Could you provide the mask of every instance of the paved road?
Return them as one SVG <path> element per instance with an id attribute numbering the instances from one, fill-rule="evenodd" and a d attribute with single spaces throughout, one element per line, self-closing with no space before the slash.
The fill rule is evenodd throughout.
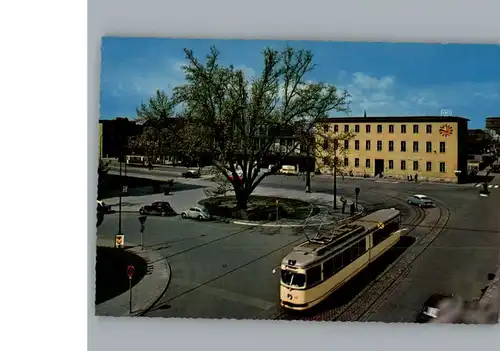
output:
<path id="1" fill-rule="evenodd" d="M 185 221 L 178 218 L 159 218 L 149 217 L 146 226 L 145 244 L 169 259 L 173 271 L 171 287 L 156 308 L 147 316 L 182 317 L 248 318 L 267 314 L 277 307 L 279 277 L 270 272 L 279 264 L 282 258 L 303 237 L 294 230 L 286 229 L 241 227 L 230 224 Z M 446 185 L 380 182 L 347 179 L 338 183 L 338 194 L 352 197 L 355 187 L 361 187 L 360 201 L 370 209 L 391 206 L 401 209 L 406 217 L 410 214 L 410 209 L 400 202 L 413 193 L 424 193 L 441 201 L 452 209 L 453 215 L 448 227 L 414 264 L 408 276 L 368 320 L 412 322 L 415 313 L 428 295 L 439 291 L 456 293 L 468 299 L 478 297 L 480 290 L 486 283 L 487 274 L 494 271 L 498 259 L 499 245 L 499 221 L 500 191 L 492 190 L 490 198 L 479 197 L 477 188 Z M 261 185 L 302 190 L 305 182 L 298 177 L 272 176 L 263 181 Z M 123 227 L 127 242 L 140 243 L 139 224 L 136 215 L 123 214 Z M 117 229 L 117 215 L 107 216 L 98 230 L 98 236 L 112 238 Z M 313 178 L 312 191 L 331 192 L 332 180 Z"/>

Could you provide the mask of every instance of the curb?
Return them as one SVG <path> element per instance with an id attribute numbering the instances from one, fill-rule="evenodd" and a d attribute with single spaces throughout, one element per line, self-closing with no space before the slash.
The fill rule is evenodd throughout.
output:
<path id="1" fill-rule="evenodd" d="M 313 224 L 266 224 L 258 222 L 242 221 L 237 220 L 230 222 L 237 225 L 253 226 L 266 227 L 278 227 L 285 228 L 312 227 L 332 225 L 332 224 L 341 225 L 349 221 L 358 217 L 364 213 L 364 207 L 360 206 L 362 210 L 352 216 L 347 217 L 338 221 L 333 221 L 321 223 Z"/>
<path id="2" fill-rule="evenodd" d="M 100 304 L 95 307 L 95 315 L 102 316 L 115 316 L 129 317 L 145 315 L 163 296 L 169 287 L 171 279 L 171 268 L 168 262 L 164 257 L 153 251 L 149 250 L 142 250 L 137 246 L 126 250 L 135 254 L 146 260 L 148 266 L 147 268 L 149 272 L 132 288 L 132 296 L 140 296 L 142 293 L 147 295 L 153 290 L 159 292 L 141 300 L 133 300 L 133 310 L 130 314 L 128 310 L 129 296 L 128 290 L 122 294 Z"/>

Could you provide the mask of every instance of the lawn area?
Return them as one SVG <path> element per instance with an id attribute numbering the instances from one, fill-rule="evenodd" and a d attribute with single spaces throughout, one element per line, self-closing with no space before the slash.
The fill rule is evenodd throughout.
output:
<path id="1" fill-rule="evenodd" d="M 227 196 L 208 198 L 199 201 L 199 204 L 203 206 L 214 216 L 236 219 L 241 219 L 253 221 L 275 221 L 278 213 L 278 219 L 296 219 L 300 220 L 305 219 L 310 215 L 314 215 L 320 212 L 319 208 L 307 202 L 295 199 L 261 196 L 254 195 L 250 197 L 248 204 L 247 210 L 237 210 L 236 196 Z"/>

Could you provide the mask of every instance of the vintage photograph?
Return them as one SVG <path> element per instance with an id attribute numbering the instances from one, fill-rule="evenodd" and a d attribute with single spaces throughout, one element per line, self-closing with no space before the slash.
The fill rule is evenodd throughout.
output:
<path id="1" fill-rule="evenodd" d="M 98 133 L 98 171 L 96 224 L 95 313 L 99 316 L 256 319 L 280 320 L 490 324 L 498 322 L 500 234 L 500 45 L 303 41 L 188 39 L 105 37 L 102 41 Z"/>

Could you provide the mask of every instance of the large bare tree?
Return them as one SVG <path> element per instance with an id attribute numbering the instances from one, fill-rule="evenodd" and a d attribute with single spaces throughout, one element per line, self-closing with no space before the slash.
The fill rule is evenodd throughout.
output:
<path id="1" fill-rule="evenodd" d="M 224 66 L 219 63 L 219 52 L 213 47 L 203 63 L 189 49 L 185 50 L 187 63 L 183 68 L 187 83 L 174 89 L 174 100 L 183 104 L 185 121 L 198 133 L 191 133 L 206 141 L 206 149 L 212 153 L 214 168 L 232 182 L 239 209 L 246 209 L 249 196 L 263 179 L 280 168 L 285 160 L 299 149 L 300 135 L 309 131 L 314 127 L 318 119 L 326 117 L 332 111 L 349 112 L 349 95 L 346 91 L 340 92 L 335 86 L 319 82 L 307 82 L 307 76 L 315 67 L 312 52 L 305 50 L 295 50 L 288 46 L 281 52 L 268 48 L 263 51 L 263 68 L 260 74 L 252 79 L 245 77 L 244 72 L 231 66 Z M 277 158 L 273 168 L 268 172 L 259 172 L 260 167 L 269 154 L 274 154 Z M 292 141 L 290 146 L 276 150 L 277 143 L 285 137 Z M 243 180 L 239 181 L 239 171 Z"/>

